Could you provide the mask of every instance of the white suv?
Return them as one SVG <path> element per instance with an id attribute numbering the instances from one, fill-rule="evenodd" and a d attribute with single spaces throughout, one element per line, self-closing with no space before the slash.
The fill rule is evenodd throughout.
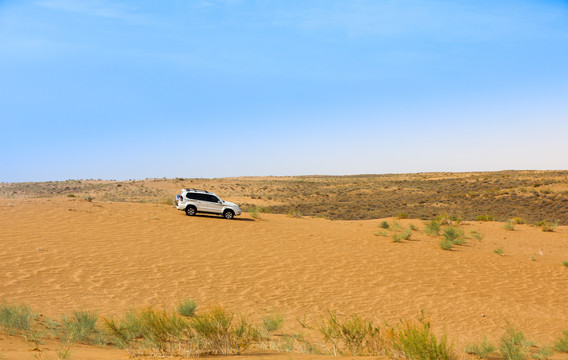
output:
<path id="1" fill-rule="evenodd" d="M 227 219 L 232 219 L 237 215 L 241 215 L 241 210 L 237 204 L 220 199 L 216 194 L 204 190 L 188 189 L 182 189 L 181 194 L 177 194 L 175 203 L 178 210 L 184 210 L 188 216 L 194 216 L 197 212 L 202 213 L 220 214 Z"/>

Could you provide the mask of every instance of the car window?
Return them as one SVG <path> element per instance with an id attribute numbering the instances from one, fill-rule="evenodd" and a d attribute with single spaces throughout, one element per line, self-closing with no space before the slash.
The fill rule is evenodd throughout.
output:
<path id="1" fill-rule="evenodd" d="M 212 195 L 209 195 L 210 200 L 208 200 L 215 203 L 219 202 L 219 200 L 216 196 Z"/>
<path id="2" fill-rule="evenodd" d="M 191 199 L 196 200 L 198 199 L 197 195 L 199 194 L 193 193 L 187 193 L 186 195 L 187 199 Z"/>

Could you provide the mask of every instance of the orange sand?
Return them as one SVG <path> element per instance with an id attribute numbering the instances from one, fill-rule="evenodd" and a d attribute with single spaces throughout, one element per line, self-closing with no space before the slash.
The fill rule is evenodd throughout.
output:
<path id="1" fill-rule="evenodd" d="M 415 231 L 410 241 L 395 244 L 389 237 L 375 236 L 380 220 L 358 221 L 334 221 L 263 214 L 257 221 L 246 214 L 232 221 L 215 216 L 188 216 L 168 205 L 94 202 L 70 198 L 56 199 L 0 200 L 0 301 L 28 304 L 36 311 L 54 318 L 81 309 L 97 311 L 101 316 L 123 315 L 128 308 L 146 306 L 173 308 L 181 299 L 194 298 L 202 309 L 219 304 L 233 311 L 259 316 L 269 313 L 284 315 L 288 329 L 297 329 L 295 318 L 306 316 L 307 320 L 317 320 L 322 312 L 330 308 L 344 314 L 356 312 L 380 322 L 416 318 L 422 308 L 431 320 L 436 331 L 446 331 L 460 354 L 467 343 L 480 341 L 485 334 L 493 342 L 501 335 L 508 321 L 540 344 L 550 343 L 568 328 L 568 267 L 561 266 L 563 260 L 568 261 L 568 227 L 558 227 L 555 232 L 545 233 L 530 225 L 517 225 L 514 232 L 503 230 L 503 223 L 465 223 L 464 230 L 475 229 L 485 235 L 482 241 L 473 240 L 453 251 L 443 251 L 438 247 L 439 240 Z M 15 358 L 32 359 L 31 352 L 21 356 L 9 351 L 9 342 L 18 340 L 0 333 L 0 355 L 12 354 Z M 102 352 L 91 358 L 119 359 L 128 357 L 124 352 L 94 349 Z M 412 223 L 423 230 L 424 224 L 418 220 L 399 220 L 404 224 Z M 91 359 L 77 351 L 71 358 Z M 504 248 L 504 257 L 493 253 L 499 247 Z"/>

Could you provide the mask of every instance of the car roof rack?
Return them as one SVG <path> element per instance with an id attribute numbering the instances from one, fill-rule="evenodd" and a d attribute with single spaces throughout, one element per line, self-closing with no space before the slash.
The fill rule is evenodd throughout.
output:
<path id="1" fill-rule="evenodd" d="M 197 189 L 188 188 L 183 190 L 188 191 L 197 191 L 212 194 L 209 191 Z"/>

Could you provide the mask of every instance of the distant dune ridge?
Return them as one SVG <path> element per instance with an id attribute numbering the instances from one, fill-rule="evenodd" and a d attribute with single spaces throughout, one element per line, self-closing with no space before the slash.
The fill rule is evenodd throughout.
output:
<path id="1" fill-rule="evenodd" d="M 568 171 L 502 171 L 497 172 L 396 174 L 376 175 L 271 177 L 251 177 L 208 179 L 188 179 L 184 178 L 126 181 L 72 180 L 57 182 L 0 184 L 0 198 L 17 198 L 66 196 L 89 197 L 102 201 L 113 201 L 171 203 L 174 196 L 183 188 L 205 189 L 238 203 L 245 209 L 253 205 L 260 206 L 274 213 L 286 214 L 295 209 L 305 215 L 347 220 L 364 219 L 376 219 L 404 214 L 411 218 L 428 219 L 444 213 L 452 214 L 466 220 L 474 220 L 477 215 L 490 214 L 497 220 L 505 221 L 511 217 L 518 216 L 532 223 L 544 220 L 555 221 L 568 226 Z"/>
<path id="2" fill-rule="evenodd" d="M 150 180 L 130 182 L 96 181 L 0 184 L 0 302 L 28 304 L 37 312 L 56 319 L 75 310 L 95 310 L 101 317 L 122 316 L 128 309 L 150 307 L 172 309 L 184 298 L 196 299 L 199 312 L 217 305 L 258 318 L 275 313 L 284 317 L 284 329 L 292 334 L 303 331 L 295 319 L 317 322 L 328 309 L 344 314 L 358 313 L 379 323 L 418 318 L 422 309 L 438 335 L 446 332 L 460 358 L 468 358 L 464 351 L 466 345 L 486 338 L 497 344 L 509 322 L 541 346 L 550 344 L 568 329 L 568 265 L 568 228 L 565 224 L 568 172 L 501 172 L 493 173 L 388 175 L 380 176 Z M 249 212 L 232 221 L 216 216 L 187 216 L 166 202 L 183 187 L 207 188 L 228 200 L 283 212 L 290 208 L 302 210 L 303 217 L 259 212 L 255 218 Z M 425 216 L 434 210 L 443 224 L 447 221 L 460 230 L 465 243 L 444 251 L 440 245 L 447 225 L 442 225 L 439 235 L 425 234 L 426 222 L 414 218 L 413 209 Z M 393 217 L 369 220 L 334 221 L 305 215 L 356 216 L 357 210 L 349 209 L 348 198 L 372 199 Z M 0 333 L 0 353 L 11 359 L 30 359 L 30 344 Z M 72 359 L 126 359 L 127 353 L 78 345 Z M 487 213 L 503 220 L 518 217 L 509 227 L 503 222 L 461 220 Z M 530 219 L 560 221 L 550 232 Z M 411 237 L 396 240 L 392 235 L 410 228 Z M 318 201 L 333 208 L 327 212 L 319 212 Z M 362 217 L 377 215 L 379 210 L 369 209 Z M 50 341 L 44 347 L 54 350 L 59 345 Z M 317 357 L 286 354 L 287 358 Z M 406 205 L 396 203 L 404 197 Z M 482 203 L 488 207 L 473 208 Z"/>

